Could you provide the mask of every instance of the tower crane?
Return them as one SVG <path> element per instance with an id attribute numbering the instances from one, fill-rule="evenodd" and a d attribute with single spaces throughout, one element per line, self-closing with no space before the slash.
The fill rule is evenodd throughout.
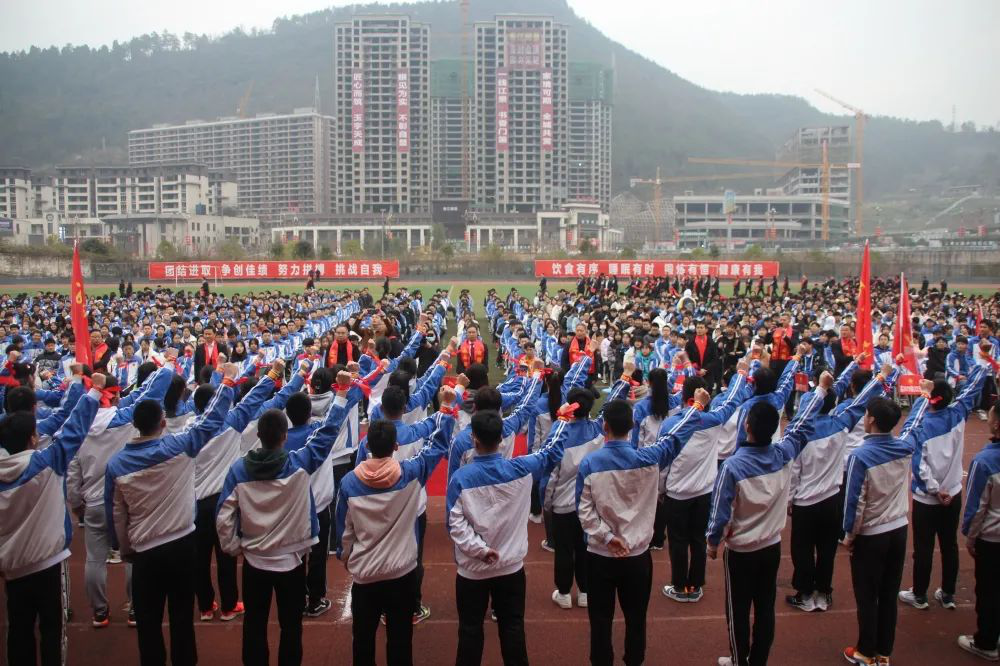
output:
<path id="1" fill-rule="evenodd" d="M 845 102 L 822 90 L 814 89 L 817 93 L 850 111 L 854 114 L 855 122 L 855 158 L 857 174 L 856 183 L 856 234 L 860 237 L 864 232 L 863 215 L 863 158 L 864 132 L 866 121 L 869 117 L 863 110 Z"/>
<path id="2" fill-rule="evenodd" d="M 800 168 L 821 169 L 821 191 L 823 199 L 822 208 L 822 240 L 829 241 L 829 224 L 830 172 L 831 168 L 846 169 L 856 168 L 857 164 L 843 163 L 833 164 L 829 162 L 827 141 L 823 141 L 823 158 L 821 164 L 786 161 L 777 161 L 735 158 L 711 158 L 689 157 L 687 162 L 699 164 L 734 165 L 769 167 L 788 169 Z"/>

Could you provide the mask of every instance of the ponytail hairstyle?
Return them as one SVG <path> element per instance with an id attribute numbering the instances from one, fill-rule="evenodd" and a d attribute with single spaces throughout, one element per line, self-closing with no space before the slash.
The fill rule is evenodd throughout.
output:
<path id="1" fill-rule="evenodd" d="M 668 380 L 668 375 L 665 369 L 661 368 L 654 368 L 649 372 L 648 381 L 650 392 L 649 397 L 651 414 L 661 420 L 666 418 L 669 410 L 670 388 Z"/>
<path id="2" fill-rule="evenodd" d="M 549 414 L 554 423 L 557 416 L 557 412 L 562 404 L 562 398 L 561 394 L 562 390 L 563 377 L 561 371 L 554 371 L 546 377 L 545 383 L 547 390 L 547 401 Z"/>

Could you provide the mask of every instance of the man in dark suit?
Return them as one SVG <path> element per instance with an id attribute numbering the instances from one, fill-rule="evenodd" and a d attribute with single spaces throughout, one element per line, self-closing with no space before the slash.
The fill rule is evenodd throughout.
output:
<path id="1" fill-rule="evenodd" d="M 703 377 L 708 384 L 710 392 L 714 392 L 714 388 L 719 374 L 719 358 L 718 346 L 709 334 L 706 322 L 696 322 L 695 333 L 687 342 L 685 346 L 685 351 L 690 361 L 698 370 L 698 374 Z"/>
<path id="2" fill-rule="evenodd" d="M 210 327 L 205 329 L 202 336 L 205 342 L 197 345 L 194 355 L 194 375 L 197 379 L 200 375 L 201 369 L 207 365 L 214 367 L 218 367 L 222 361 L 218 357 L 222 355 L 228 358 L 229 350 L 226 344 L 216 339 L 216 333 L 214 329 Z"/>

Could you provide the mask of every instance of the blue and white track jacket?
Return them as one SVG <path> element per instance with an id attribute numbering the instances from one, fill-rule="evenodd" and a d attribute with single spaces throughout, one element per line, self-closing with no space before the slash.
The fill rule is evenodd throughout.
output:
<path id="1" fill-rule="evenodd" d="M 969 470 L 966 492 L 966 505 L 962 522 L 962 533 L 971 539 L 981 539 L 995 543 L 1000 543 L 1000 441 L 992 441 L 974 457 Z"/>
<path id="2" fill-rule="evenodd" d="M 672 499 L 685 500 L 710 493 L 716 478 L 718 469 L 717 463 L 720 431 L 740 405 L 745 395 L 744 389 L 747 379 L 741 374 L 735 374 L 732 379 L 724 399 L 708 411 L 698 411 L 692 416 L 693 432 L 685 446 L 661 473 L 661 491 Z M 664 421 L 659 434 L 659 438 L 672 430 L 683 414 L 675 414 Z"/>
<path id="3" fill-rule="evenodd" d="M 195 458 L 202 448 L 221 427 L 233 399 L 234 388 L 222 384 L 218 389 L 203 413 L 182 433 L 166 435 L 158 438 L 130 442 L 108 462 L 105 480 L 104 500 L 108 526 L 113 546 L 125 555 L 135 552 L 142 552 L 193 533 L 196 508 L 195 481 Z"/>
<path id="4" fill-rule="evenodd" d="M 849 535 L 872 535 L 887 532 L 908 524 L 908 504 L 907 481 L 913 451 L 921 444 L 921 423 L 927 410 L 927 399 L 921 398 L 915 402 L 898 438 L 888 434 L 874 434 L 866 436 L 861 445 L 849 454 L 847 465 L 843 531 Z"/>
<path id="5" fill-rule="evenodd" d="M 914 500 L 926 504 L 939 505 L 938 492 L 955 496 L 962 490 L 964 439 L 966 421 L 979 400 L 984 382 L 990 374 L 983 366 L 977 366 L 973 370 L 966 385 L 953 402 L 944 409 L 939 410 L 929 409 L 923 419 L 921 445 L 915 449 L 912 461 L 912 475 L 911 488 Z"/>
<path id="6" fill-rule="evenodd" d="M 449 477 L 446 505 L 447 527 L 454 546 L 454 553 L 459 575 L 471 579 L 483 579 L 511 574 L 521 569 L 528 547 L 527 521 L 533 481 L 549 473 L 562 457 L 564 440 L 567 431 L 565 422 L 558 422 L 546 442 L 536 453 L 506 460 L 499 452 L 474 456 L 469 463 Z M 500 555 L 495 563 L 487 564 L 481 559 L 491 548 Z"/>
<path id="7" fill-rule="evenodd" d="M 300 557 L 318 541 L 319 525 L 316 513 L 316 505 L 311 488 L 311 478 L 327 458 L 348 411 L 362 397 L 359 390 L 349 398 L 336 398 L 323 423 L 311 433 L 304 446 L 288 452 L 284 463 L 272 478 L 257 478 L 248 470 L 246 457 L 238 459 L 228 471 L 218 504 L 216 525 L 222 550 L 234 556 L 241 553 L 256 566 L 267 563 L 268 557 L 281 560 L 282 556 L 293 555 Z"/>
<path id="8" fill-rule="evenodd" d="M 540 382 L 538 378 L 532 377 L 526 387 L 526 392 L 520 404 L 511 414 L 503 419 L 503 430 L 502 439 L 497 454 L 507 460 L 512 459 L 516 434 L 522 430 L 526 424 L 531 423 L 534 419 L 538 405 Z M 472 440 L 471 424 L 464 428 L 456 435 L 449 454 L 448 469 L 449 479 L 462 466 L 469 463 L 476 455 Z"/>
<path id="9" fill-rule="evenodd" d="M 738 552 L 756 551 L 780 542 L 782 530 L 786 522 L 788 495 L 791 477 L 790 463 L 799 455 L 813 433 L 812 419 L 818 411 L 827 392 L 822 388 L 818 388 L 808 402 L 804 403 L 778 443 L 761 446 L 746 445 L 741 447 L 723 463 L 716 480 L 711 500 L 711 512 L 706 534 L 708 543 L 715 548 L 725 538 L 728 548 Z"/>
<path id="10" fill-rule="evenodd" d="M 701 413 L 695 407 L 690 407 L 664 424 L 664 431 L 654 445 L 637 449 L 627 440 L 607 441 L 603 447 L 589 454 L 582 460 L 576 480 L 575 497 L 577 512 L 586 537 L 588 551 L 606 557 L 611 556 L 606 544 L 615 536 L 621 538 L 633 556 L 645 552 L 652 537 L 660 470 L 670 465 L 688 441 L 698 422 L 696 416 Z"/>
<path id="11" fill-rule="evenodd" d="M 142 400 L 148 399 L 161 403 L 170 385 L 174 372 L 169 368 L 161 368 L 149 376 L 141 389 L 136 389 L 137 397 L 128 407 L 100 407 L 77 455 L 69 466 L 66 487 L 68 503 L 73 507 L 87 506 L 91 507 L 103 505 L 106 466 L 111 457 L 125 446 L 126 442 L 136 436 L 137 432 L 132 425 L 132 418 L 136 405 Z"/>
<path id="12" fill-rule="evenodd" d="M 68 558 L 72 530 L 64 496 L 64 480 L 70 463 L 84 440 L 96 413 L 101 393 L 93 388 L 76 405 L 61 431 L 44 450 L 27 449 L 14 455 L 0 454 L 0 578 L 10 581 L 46 569 Z"/>
<path id="13" fill-rule="evenodd" d="M 433 416 L 436 429 L 426 437 L 428 442 L 417 456 L 400 462 L 401 476 L 395 484 L 386 488 L 376 488 L 363 483 L 353 470 L 344 476 L 339 489 L 336 510 L 336 532 L 337 552 L 356 583 L 363 584 L 398 578 L 412 571 L 417 565 L 417 538 L 416 523 L 419 513 L 419 498 L 427 481 L 447 450 L 455 420 L 450 415 L 439 413 Z"/>
<path id="14" fill-rule="evenodd" d="M 540 483 L 540 492 L 545 508 L 559 514 L 571 513 L 576 510 L 575 490 L 577 475 L 580 463 L 586 455 L 598 449 L 604 444 L 603 423 L 603 414 L 595 419 L 582 419 L 570 421 L 567 425 L 567 431 L 564 442 L 564 454 L 562 459 L 549 475 L 543 478 Z M 618 380 L 612 388 L 605 404 L 626 395 L 629 387 L 627 382 Z"/>

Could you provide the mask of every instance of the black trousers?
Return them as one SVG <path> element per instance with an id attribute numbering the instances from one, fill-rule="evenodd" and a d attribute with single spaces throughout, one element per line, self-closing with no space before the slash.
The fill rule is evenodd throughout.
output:
<path id="1" fill-rule="evenodd" d="M 667 525 L 668 519 L 667 502 L 667 498 L 665 494 L 659 494 L 657 500 L 654 517 L 653 534 L 649 545 L 661 548 L 665 545 L 667 536 Z"/>
<path id="2" fill-rule="evenodd" d="M 133 605 L 136 616 L 140 663 L 144 666 L 164 666 L 166 662 L 166 651 L 161 628 L 165 604 L 168 608 L 171 664 L 178 666 L 198 663 L 193 622 L 195 589 L 194 576 L 197 569 L 196 537 L 194 533 L 133 555 Z"/>
<path id="3" fill-rule="evenodd" d="M 242 581 L 246 611 L 243 622 L 242 649 L 243 664 L 249 666 L 267 666 L 269 662 L 269 649 L 267 635 L 267 628 L 273 595 L 276 601 L 280 633 L 278 656 L 278 666 L 295 666 L 301 663 L 303 654 L 302 639 L 302 591 L 305 584 L 305 565 L 301 564 L 293 570 L 281 572 L 259 569 L 244 561 L 242 569 Z"/>
<path id="4" fill-rule="evenodd" d="M 62 662 L 62 656 L 64 635 L 63 616 L 62 564 L 59 563 L 37 572 L 6 582 L 6 607 L 8 624 L 7 635 L 7 662 L 11 665 L 36 665 L 40 651 L 41 666 L 59 666 Z M 40 650 L 36 650 L 35 626 L 37 621 Z"/>
<path id="5" fill-rule="evenodd" d="M 612 638 L 612 625 L 615 613 L 615 601 L 616 595 L 625 620 L 624 662 L 627 666 L 642 664 L 645 658 L 646 642 L 646 618 L 652 581 L 652 558 L 648 550 L 639 555 L 621 558 L 607 557 L 588 552 L 588 614 L 591 628 L 590 661 L 593 666 L 611 666 L 614 662 Z"/>
<path id="6" fill-rule="evenodd" d="M 889 657 L 893 648 L 897 617 L 897 601 L 906 553 L 907 527 L 903 526 L 888 532 L 874 535 L 860 535 L 855 538 L 851 558 L 852 581 L 857 607 L 859 634 L 856 649 L 869 658 L 877 655 Z"/>
<path id="7" fill-rule="evenodd" d="M 1000 560 L 1000 543 L 986 541 L 982 539 L 976 539 L 975 578 L 977 631 L 974 637 L 976 646 L 985 650 L 997 650 L 1000 634 L 1000 569 L 997 565 Z"/>
<path id="8" fill-rule="evenodd" d="M 220 494 L 215 494 L 197 501 L 196 520 L 197 557 L 196 592 L 199 610 L 205 612 L 211 610 L 215 597 L 211 573 L 211 564 L 213 552 L 216 558 L 220 603 L 221 610 L 228 611 L 234 609 L 239 598 L 237 582 L 237 559 L 225 553 L 221 548 L 218 537 L 215 520 L 216 510 Z"/>
<path id="9" fill-rule="evenodd" d="M 780 543 L 749 552 L 737 552 L 727 548 L 724 553 L 727 601 L 726 610 L 733 662 L 737 666 L 764 666 L 767 662 L 775 631 L 775 613 L 776 583 L 781 553 Z M 751 632 L 750 617 L 751 605 L 753 609 L 754 619 Z"/>
<path id="10" fill-rule="evenodd" d="M 415 570 L 399 578 L 367 584 L 352 583 L 351 607 L 353 619 L 353 666 L 375 666 L 375 640 L 381 614 L 386 614 L 386 634 L 387 638 L 386 657 L 388 666 L 412 666 L 412 618 L 417 580 Z"/>
<path id="11" fill-rule="evenodd" d="M 703 587 L 705 582 L 706 556 L 706 533 L 711 507 L 711 492 L 694 498 L 683 500 L 666 497 L 667 529 L 671 567 L 671 584 L 677 589 L 682 590 L 686 587 Z"/>
<path id="12" fill-rule="evenodd" d="M 962 508 L 961 493 L 957 493 L 948 506 L 927 504 L 914 500 L 912 506 L 913 552 L 913 591 L 916 596 L 925 596 L 930 582 L 934 548 L 936 538 L 941 554 L 941 589 L 946 594 L 955 594 L 959 566 L 958 545 L 958 529 Z"/>
<path id="13" fill-rule="evenodd" d="M 588 589 L 587 570 L 587 553 L 583 530 L 576 512 L 569 513 L 552 513 L 552 527 L 554 555 L 554 574 L 555 584 L 561 595 L 570 593 L 575 576 L 578 592 L 587 593 Z"/>
<path id="14" fill-rule="evenodd" d="M 524 625 L 526 580 L 523 568 L 512 574 L 477 580 L 456 576 L 456 600 L 459 620 L 458 643 L 456 662 L 457 666 L 477 666 L 481 664 L 484 645 L 484 633 L 483 624 L 488 604 L 492 601 L 492 606 L 497 618 L 498 634 L 504 666 L 528 666 Z"/>
<path id="15" fill-rule="evenodd" d="M 311 547 L 308 557 L 308 568 L 305 580 L 305 584 L 309 605 L 317 603 L 327 595 L 327 562 L 329 551 L 329 544 L 331 524 L 331 507 L 328 506 L 317 512 L 317 516 L 319 524 L 319 541 Z"/>
<path id="16" fill-rule="evenodd" d="M 419 613 L 421 609 L 422 599 L 422 584 L 424 576 L 424 569 L 422 561 L 424 546 L 424 538 L 426 533 L 427 523 L 426 511 L 418 516 L 417 523 L 417 544 L 418 548 L 417 557 L 417 566 L 415 570 L 416 581 L 415 586 L 415 603 L 413 611 L 414 614 Z"/>
<path id="17" fill-rule="evenodd" d="M 797 592 L 808 595 L 814 592 L 831 593 L 835 557 L 842 526 L 839 497 L 835 495 L 817 503 L 806 506 L 792 505 L 791 555 L 794 569 L 792 583 Z"/>

